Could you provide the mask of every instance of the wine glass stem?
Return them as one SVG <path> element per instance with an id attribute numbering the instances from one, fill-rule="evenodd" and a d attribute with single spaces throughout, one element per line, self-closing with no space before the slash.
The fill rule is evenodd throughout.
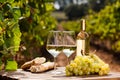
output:
<path id="1" fill-rule="evenodd" d="M 67 65 L 69 65 L 69 58 L 67 56 Z"/>
<path id="2" fill-rule="evenodd" d="M 54 70 L 58 69 L 56 67 L 57 64 L 56 63 L 56 57 L 54 57 Z"/>

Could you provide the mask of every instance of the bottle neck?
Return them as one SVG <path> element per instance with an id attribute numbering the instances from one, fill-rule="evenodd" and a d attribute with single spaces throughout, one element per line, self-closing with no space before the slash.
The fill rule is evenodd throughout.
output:
<path id="1" fill-rule="evenodd" d="M 85 31 L 85 19 L 82 19 L 82 31 Z"/>

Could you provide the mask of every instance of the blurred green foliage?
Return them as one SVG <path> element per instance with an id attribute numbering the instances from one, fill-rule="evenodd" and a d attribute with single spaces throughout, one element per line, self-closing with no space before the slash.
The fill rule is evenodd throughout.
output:
<path id="1" fill-rule="evenodd" d="M 120 41 L 119 39 L 120 35 L 119 31 L 120 33 L 120 1 L 118 0 L 115 2 L 117 3 L 107 5 L 104 9 L 101 9 L 101 11 L 97 13 L 91 10 L 90 10 L 88 15 L 83 17 L 84 18 L 86 19 L 86 29 L 89 34 L 92 35 L 92 38 L 96 38 L 99 42 L 100 39 L 101 42 L 106 40 L 110 41 L 110 45 L 109 47 L 116 52 L 120 52 Z M 72 20 L 74 21 L 63 22 L 61 23 L 64 28 L 64 29 L 69 30 L 73 30 L 77 33 L 82 29 L 80 28 L 81 26 L 80 20 Z M 108 44 L 103 44 L 106 45 Z"/>
<path id="2" fill-rule="evenodd" d="M 81 27 L 80 23 L 81 25 L 80 20 L 75 20 L 77 21 L 74 20 L 72 21 L 63 21 L 60 23 L 63 27 L 65 30 L 69 31 L 70 29 L 70 31 L 74 30 L 76 33 L 76 34 L 80 32 L 81 28 Z"/>
<path id="3" fill-rule="evenodd" d="M 19 47 L 21 39 L 21 33 L 19 28 L 18 19 L 20 16 L 20 14 L 15 15 L 17 14 L 15 13 L 20 11 L 17 9 L 14 8 L 16 7 L 12 7 L 11 2 L 12 4 L 12 0 L 9 2 L 5 1 L 4 3 L 4 0 L 3 1 L 3 3 L 1 0 L 0 5 L 0 54 L 1 54 L 0 58 L 5 55 L 12 54 L 10 55 L 15 55 L 16 51 L 20 50 L 19 49 Z"/>
<path id="4" fill-rule="evenodd" d="M 91 31 L 91 35 L 92 34 L 96 37 L 97 37 L 102 40 L 110 40 L 111 44 L 113 50 L 117 52 L 120 51 L 120 40 L 119 42 L 120 32 L 119 34 L 120 30 L 120 1 L 118 0 L 115 4 L 109 5 L 108 5 L 98 13 L 93 13 L 93 14 L 91 13 L 88 18 L 87 21 L 88 32 L 89 31 Z"/>
<path id="5" fill-rule="evenodd" d="M 88 0 L 88 4 L 89 8 L 96 12 L 98 12 L 102 9 L 105 8 L 106 5 L 115 3 L 117 0 Z"/>
<path id="6" fill-rule="evenodd" d="M 69 19 L 70 20 L 72 20 L 80 18 L 88 14 L 89 6 L 87 4 L 75 5 L 77 4 L 72 4 L 68 6 L 64 9 L 64 11 L 66 15 Z"/>
<path id="7" fill-rule="evenodd" d="M 86 0 L 89 2 L 80 4 L 79 3 L 77 4 L 71 4 L 65 7 L 64 10 L 64 11 L 66 15 L 69 19 L 69 20 L 73 20 L 81 18 L 84 16 L 89 15 L 89 10 L 91 10 L 95 12 L 99 12 L 102 8 L 103 10 L 105 6 L 109 4 L 112 4 L 116 2 L 116 0 Z"/>
<path id="8" fill-rule="evenodd" d="M 25 45 L 27 49 L 25 53 L 29 53 L 30 52 L 30 48 L 32 47 L 37 48 L 35 47 L 39 48 L 44 45 L 45 45 L 46 38 L 49 30 L 55 29 L 57 22 L 52 16 L 51 18 L 51 11 L 53 11 L 54 10 L 53 5 L 53 1 L 55 0 L 0 0 L 0 54 L 0 61 L 7 59 L 14 59 L 14 54 L 15 56 L 16 51 L 20 50 L 20 46 L 24 44 Z M 31 48 L 31 51 L 35 51 L 36 50 L 32 50 Z M 1 58 L 5 58 L 3 59 L 1 59 Z M 8 64 L 7 66 L 9 66 Z"/>
<path id="9" fill-rule="evenodd" d="M 21 36 L 22 42 L 27 48 L 27 51 L 24 53 L 30 53 L 35 55 L 32 55 L 32 57 L 37 56 L 36 53 L 38 54 L 39 53 L 39 57 L 41 54 L 42 53 L 38 52 L 37 51 L 36 49 L 42 47 L 44 45 L 45 45 L 46 40 L 49 30 L 55 29 L 56 27 L 57 22 L 56 19 L 55 20 L 52 16 L 51 18 L 51 11 L 53 11 L 54 10 L 53 5 L 50 0 L 28 0 L 30 1 L 19 0 L 18 3 L 19 3 L 19 7 L 21 12 L 21 16 L 19 21 L 20 29 L 22 33 L 22 38 Z M 34 50 L 30 51 L 31 47 Z"/>
<path id="10" fill-rule="evenodd" d="M 18 19 L 20 16 L 20 11 L 17 7 L 13 7 L 14 3 L 12 2 L 15 0 L 1 0 L 0 3 L 0 66 L 2 70 L 2 66 L 5 62 L 6 65 L 8 59 L 14 60 L 14 58 L 13 58 L 17 51 L 19 50 L 21 38 L 21 34 L 18 22 L 19 21 Z M 16 62 L 15 60 L 14 62 Z"/>

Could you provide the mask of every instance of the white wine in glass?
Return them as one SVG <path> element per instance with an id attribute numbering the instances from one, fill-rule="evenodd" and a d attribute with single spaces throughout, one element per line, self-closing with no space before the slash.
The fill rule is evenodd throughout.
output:
<path id="1" fill-rule="evenodd" d="M 64 47 L 63 51 L 64 53 L 68 58 L 74 53 L 76 49 L 76 45 L 66 45 L 62 46 Z"/>

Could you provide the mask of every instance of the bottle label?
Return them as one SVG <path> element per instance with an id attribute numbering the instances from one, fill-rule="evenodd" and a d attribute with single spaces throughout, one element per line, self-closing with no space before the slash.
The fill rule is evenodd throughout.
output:
<path id="1" fill-rule="evenodd" d="M 85 51 L 85 40 L 77 40 L 77 54 L 75 55 L 80 56 L 84 55 Z"/>

